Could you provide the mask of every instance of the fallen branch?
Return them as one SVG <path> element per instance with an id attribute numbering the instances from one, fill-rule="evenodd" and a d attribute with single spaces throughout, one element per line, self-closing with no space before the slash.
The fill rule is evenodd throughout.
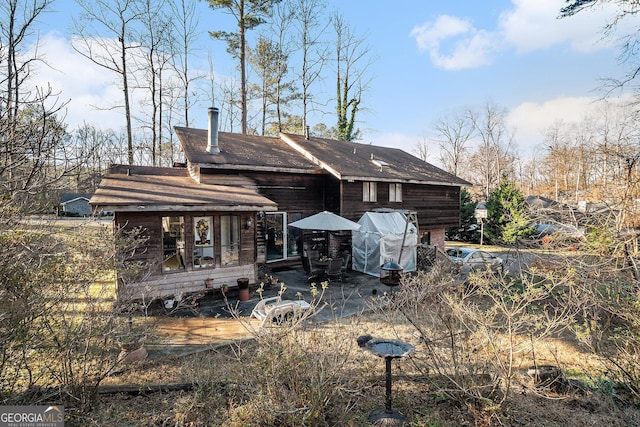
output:
<path id="1" fill-rule="evenodd" d="M 154 393 L 180 391 L 192 391 L 198 384 L 191 382 L 189 383 L 150 384 L 140 385 L 133 384 L 111 385 L 103 385 L 98 387 L 98 395 L 107 395 L 123 393 L 135 396 L 139 396 Z"/>

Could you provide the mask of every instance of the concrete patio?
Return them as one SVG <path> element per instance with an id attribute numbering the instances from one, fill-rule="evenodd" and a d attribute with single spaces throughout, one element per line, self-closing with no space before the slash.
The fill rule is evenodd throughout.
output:
<path id="1" fill-rule="evenodd" d="M 260 299 L 278 295 L 281 290 L 281 286 L 275 286 L 259 295 L 252 286 L 249 301 L 239 301 L 232 291 L 227 299 L 214 299 L 210 294 L 198 300 L 197 307 L 178 311 L 170 315 L 159 313 L 150 317 L 156 329 L 154 334 L 145 345 L 149 358 L 154 358 L 185 354 L 208 349 L 242 340 L 251 339 L 260 328 L 260 321 L 249 317 L 253 309 Z M 373 302 L 391 288 L 379 282 L 377 277 L 353 271 L 346 271 L 342 281 L 331 281 L 323 294 L 320 283 L 317 284 L 317 312 L 306 321 L 310 322 L 326 322 L 335 319 L 353 315 L 369 310 Z M 305 272 L 300 266 L 272 272 L 284 286 L 283 299 L 302 299 L 308 302 L 313 302 L 312 290 Z"/>

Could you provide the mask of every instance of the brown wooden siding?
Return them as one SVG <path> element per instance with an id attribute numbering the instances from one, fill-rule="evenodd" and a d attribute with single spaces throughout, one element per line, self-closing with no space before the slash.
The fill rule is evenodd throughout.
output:
<path id="1" fill-rule="evenodd" d="M 377 186 L 377 202 L 362 202 L 363 184 L 361 180 L 354 182 L 343 182 L 342 187 L 343 191 L 342 198 L 343 202 L 342 215 L 357 222 L 365 212 L 378 208 L 400 209 L 416 211 L 418 216 L 418 221 L 421 228 L 429 228 L 455 226 L 459 225 L 460 203 L 459 187 L 451 186 L 441 186 L 410 184 L 402 184 L 402 202 L 389 202 L 389 184 L 379 182 Z"/>
<path id="2" fill-rule="evenodd" d="M 324 203 L 325 193 L 325 176 L 320 174 L 314 174 L 298 175 L 279 173 L 252 173 L 252 177 L 256 183 L 260 194 L 277 203 L 279 211 L 296 212 L 302 212 L 304 216 L 319 212 L 325 209 Z"/>

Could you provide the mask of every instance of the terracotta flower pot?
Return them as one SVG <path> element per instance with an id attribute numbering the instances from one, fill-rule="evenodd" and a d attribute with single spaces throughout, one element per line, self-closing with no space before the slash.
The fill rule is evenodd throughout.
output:
<path id="1" fill-rule="evenodd" d="M 128 352 L 131 352 L 138 349 L 142 347 L 146 339 L 146 335 L 132 334 L 128 334 L 124 335 L 116 336 L 116 341 L 121 350 Z"/>
<path id="2" fill-rule="evenodd" d="M 238 278 L 237 281 L 238 287 L 240 290 L 249 288 L 249 279 L 247 278 Z"/>

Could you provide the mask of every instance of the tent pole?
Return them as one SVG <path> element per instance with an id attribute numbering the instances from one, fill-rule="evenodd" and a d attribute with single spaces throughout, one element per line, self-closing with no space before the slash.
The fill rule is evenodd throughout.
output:
<path id="1" fill-rule="evenodd" d="M 416 224 L 416 230 L 417 228 L 417 212 L 413 211 L 411 211 L 406 213 L 406 221 L 404 233 L 402 243 L 400 250 L 398 261 L 398 264 L 401 264 L 401 258 L 406 240 L 406 238 L 410 222 L 415 222 Z M 415 231 L 418 233 L 418 230 Z"/>

